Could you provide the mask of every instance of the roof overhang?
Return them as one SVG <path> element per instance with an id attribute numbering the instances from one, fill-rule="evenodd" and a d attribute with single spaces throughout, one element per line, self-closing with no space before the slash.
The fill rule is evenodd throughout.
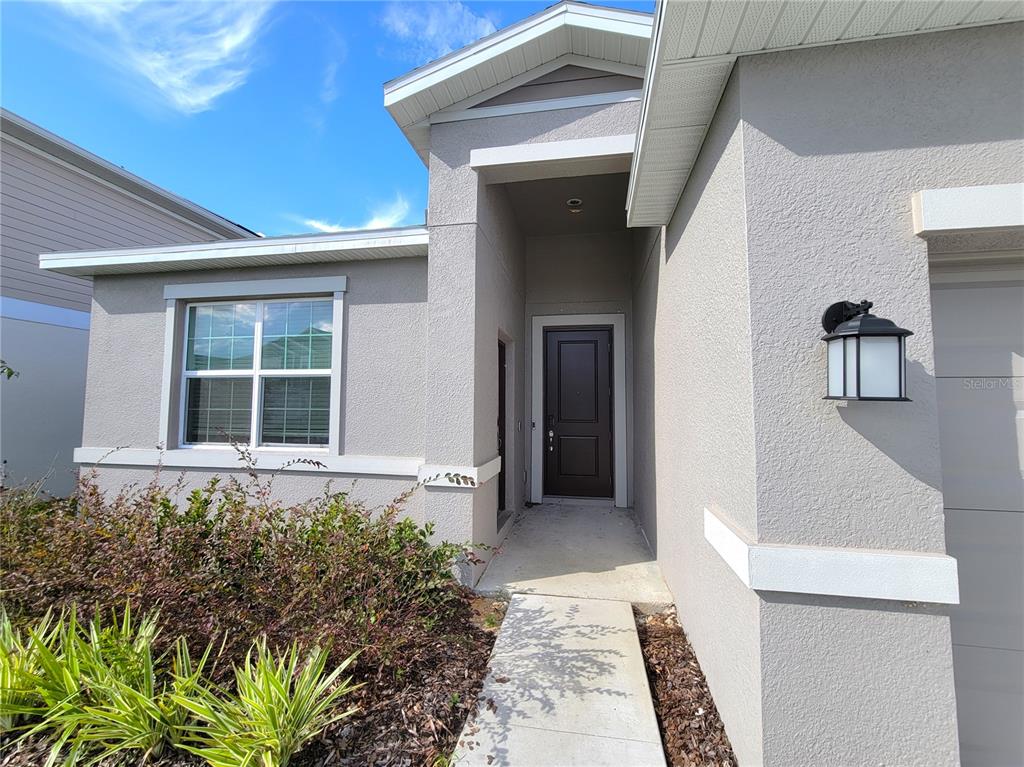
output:
<path id="1" fill-rule="evenodd" d="M 40 255 L 40 268 L 65 274 L 80 275 L 121 274 L 172 271 L 355 261 L 427 256 L 428 230 L 423 226 L 357 231 L 319 235 L 307 235 L 155 247 L 109 250 L 47 253 Z"/>
<path id="2" fill-rule="evenodd" d="M 642 68 L 647 61 L 652 22 L 651 14 L 566 2 L 562 2 L 385 84 L 384 89 L 385 106 L 422 159 L 426 160 L 429 144 L 430 116 L 457 104 L 468 106 L 475 97 L 485 94 L 490 97 L 500 90 L 517 86 L 533 71 L 563 59 L 564 63 L 589 64 L 604 62 L 609 69 L 642 76 Z"/>
<path id="3" fill-rule="evenodd" d="M 659 226 L 668 223 L 686 183 L 735 62 L 738 56 L 986 25 L 1024 19 L 1024 1 L 963 3 L 932 0 L 900 3 L 821 0 L 785 3 L 729 3 L 716 0 L 658 0 L 646 77 L 640 126 L 633 158 L 627 204 L 629 226 Z"/>
<path id="4" fill-rule="evenodd" d="M 4 136 L 43 154 L 50 156 L 142 200 L 151 205 L 158 207 L 215 235 L 230 238 L 252 238 L 258 236 L 255 232 L 210 211 L 182 197 L 159 187 L 91 153 L 55 134 L 3 108 L 0 112 L 0 127 Z"/>

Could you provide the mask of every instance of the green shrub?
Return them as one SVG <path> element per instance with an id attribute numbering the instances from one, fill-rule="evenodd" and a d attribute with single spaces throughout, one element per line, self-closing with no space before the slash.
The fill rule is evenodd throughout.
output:
<path id="1" fill-rule="evenodd" d="M 42 503 L 24 492 L 0 492 L 0 580 L 3 600 L 17 620 L 35 619 L 50 606 L 121 611 L 129 602 L 143 612 L 161 610 L 164 631 L 156 646 L 165 652 L 179 635 L 193 647 L 205 645 L 211 636 L 223 637 L 225 669 L 242 660 L 255 639 L 265 635 L 271 646 L 329 646 L 336 662 L 360 650 L 361 675 L 394 674 L 418 657 L 431 632 L 464 603 L 465 594 L 454 578 L 452 569 L 470 553 L 461 545 L 432 542 L 433 529 L 403 517 L 404 497 L 381 509 L 369 509 L 344 493 L 327 493 L 307 503 L 290 507 L 271 502 L 270 482 L 253 473 L 246 479 L 214 480 L 188 494 L 183 504 L 173 502 L 181 487 L 162 487 L 157 476 L 152 483 L 105 497 L 91 478 L 85 477 L 72 499 Z"/>
<path id="2" fill-rule="evenodd" d="M 350 677 L 339 681 L 339 677 L 355 658 L 350 656 L 331 672 L 325 674 L 328 653 L 318 648 L 312 650 L 300 665 L 300 652 L 294 643 L 285 657 L 277 661 L 261 640 L 248 655 L 243 664 L 235 669 L 235 688 L 234 692 L 200 685 L 189 695 L 175 695 L 176 701 L 194 715 L 198 721 L 187 729 L 185 748 L 201 757 L 214 767 L 237 767 L 250 764 L 265 767 L 287 767 L 293 756 L 309 741 L 318 735 L 329 725 L 354 713 L 356 709 L 339 710 L 339 700 L 354 689 Z"/>

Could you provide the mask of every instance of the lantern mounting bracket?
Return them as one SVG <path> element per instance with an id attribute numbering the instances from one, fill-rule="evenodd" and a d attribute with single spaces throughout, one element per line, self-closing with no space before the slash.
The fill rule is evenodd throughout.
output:
<path id="1" fill-rule="evenodd" d="M 860 315 L 867 314 L 874 304 L 870 301 L 864 300 L 858 302 L 842 301 L 830 305 L 823 314 L 821 322 L 826 333 L 832 333 L 840 324 Z"/>

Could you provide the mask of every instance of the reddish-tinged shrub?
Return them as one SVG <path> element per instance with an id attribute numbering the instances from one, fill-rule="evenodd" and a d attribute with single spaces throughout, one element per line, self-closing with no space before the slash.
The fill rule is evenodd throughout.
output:
<path id="1" fill-rule="evenodd" d="M 171 500 L 177 490 L 160 487 L 158 476 L 148 485 L 105 498 L 91 477 L 85 476 L 71 499 L 43 502 L 27 491 L 5 490 L 0 498 L 0 584 L 4 604 L 15 619 L 39 618 L 48 609 L 76 605 L 82 610 L 120 611 L 129 604 L 140 613 L 159 609 L 168 642 L 182 635 L 196 648 L 213 638 L 224 643 L 224 659 L 240 661 L 256 637 L 266 635 L 271 646 L 328 644 L 336 662 L 359 650 L 360 676 L 390 674 L 413 662 L 432 640 L 431 629 L 463 604 L 464 594 L 453 577 L 453 568 L 468 552 L 462 545 L 431 543 L 431 528 L 401 517 L 402 497 L 388 507 L 372 511 L 343 493 L 329 494 L 290 508 L 271 501 L 269 484 L 252 473 L 246 481 L 215 479 L 191 493 L 180 507 Z"/>

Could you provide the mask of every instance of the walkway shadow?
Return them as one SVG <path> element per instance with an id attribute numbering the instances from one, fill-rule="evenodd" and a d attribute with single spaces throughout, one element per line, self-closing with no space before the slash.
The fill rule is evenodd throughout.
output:
<path id="1" fill-rule="evenodd" d="M 514 727 L 582 733 L 608 732 L 609 728 L 629 731 L 627 708 L 632 691 L 623 683 L 624 642 L 632 639 L 633 628 L 597 623 L 583 613 L 580 602 L 572 602 L 563 609 L 553 609 L 521 597 L 513 600 L 498 637 L 478 705 L 460 740 L 459 754 L 469 764 L 512 765 L 509 742 Z M 521 764 L 524 752 L 516 748 L 517 764 Z"/>

